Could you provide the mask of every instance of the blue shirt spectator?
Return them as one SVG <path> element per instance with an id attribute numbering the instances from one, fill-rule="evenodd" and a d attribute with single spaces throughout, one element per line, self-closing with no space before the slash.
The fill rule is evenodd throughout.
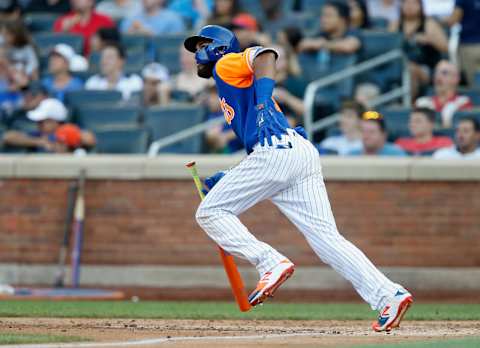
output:
<path id="1" fill-rule="evenodd" d="M 374 111 L 367 111 L 362 114 L 361 128 L 362 138 L 362 149 L 356 149 L 349 152 L 348 155 L 355 156 L 365 155 L 386 156 L 407 156 L 406 152 L 393 144 L 386 142 L 387 136 L 383 115 Z"/>
<path id="2" fill-rule="evenodd" d="M 83 81 L 77 77 L 71 75 L 71 71 L 83 71 L 87 69 L 88 63 L 84 57 L 76 54 L 71 46 L 64 44 L 56 44 L 49 55 L 48 67 L 50 75 L 42 79 L 42 84 L 51 96 L 63 102 L 65 97 L 66 92 L 78 90 L 83 88 Z"/>
<path id="3" fill-rule="evenodd" d="M 386 143 L 379 149 L 378 149 L 374 155 L 383 156 L 405 156 L 407 155 L 405 151 L 395 145 L 391 143 Z M 366 154 L 363 149 L 355 149 L 357 150 L 353 150 L 348 154 L 352 156 L 357 156 L 366 155 Z"/>
<path id="4" fill-rule="evenodd" d="M 122 33 L 146 35 L 152 36 L 164 34 L 179 33 L 184 32 L 186 29 L 185 25 L 180 15 L 170 10 L 163 8 L 163 0 L 143 0 L 143 11 L 139 15 L 126 19 L 122 22 L 121 29 Z"/>
<path id="5" fill-rule="evenodd" d="M 460 36 L 460 43 L 469 43 L 471 44 L 480 43 L 480 29 L 478 25 L 478 21 L 480 17 L 480 0 L 456 0 L 455 5 L 456 10 L 460 10 L 462 12 L 461 17 L 461 22 L 462 28 Z"/>
<path id="6" fill-rule="evenodd" d="M 195 28 L 201 25 L 206 22 L 211 13 L 213 9 L 213 0 L 174 0 L 169 2 L 168 9 L 173 11 L 179 14 L 190 24 Z"/>
<path id="7" fill-rule="evenodd" d="M 65 98 L 65 94 L 70 91 L 82 90 L 84 84 L 82 80 L 77 77 L 73 77 L 69 80 L 65 86 L 59 87 L 55 85 L 54 78 L 53 76 L 48 76 L 42 79 L 42 84 L 46 89 L 50 96 L 63 102 Z"/>

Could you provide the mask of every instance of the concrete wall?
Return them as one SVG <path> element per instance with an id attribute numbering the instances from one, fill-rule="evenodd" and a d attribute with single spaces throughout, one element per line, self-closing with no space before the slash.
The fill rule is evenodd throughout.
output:
<path id="1" fill-rule="evenodd" d="M 192 156 L 160 156 L 156 158 L 115 156 L 94 156 L 83 158 L 56 156 L 0 156 L 0 281 L 41 284 L 43 279 L 50 281 L 62 237 L 68 185 L 82 167 L 87 169 L 85 242 L 82 258 L 87 267 L 82 275 L 84 282 L 107 285 L 165 286 L 172 275 L 182 271 L 189 285 L 216 286 L 218 276 L 223 276 L 215 246 L 194 222 L 194 213 L 199 200 L 184 164 L 191 160 Z M 323 163 L 328 191 L 339 229 L 346 237 L 361 248 L 374 262 L 414 287 L 437 287 L 444 274 L 456 275 L 455 282 L 445 286 L 457 289 L 480 289 L 480 237 L 478 227 L 480 223 L 480 162 L 448 162 L 425 159 L 361 159 L 323 158 Z M 263 202 L 241 216 L 242 220 L 258 238 L 272 244 L 291 258 L 302 269 L 295 286 L 309 288 L 316 273 L 318 287 L 340 288 L 348 285 L 324 268 L 302 237 L 271 203 Z M 242 157 L 195 156 L 202 176 L 236 164 Z M 253 280 L 256 276 L 245 263 L 240 263 Z M 209 278 L 198 274 L 213 274 Z M 426 280 L 428 272 L 433 276 Z"/>

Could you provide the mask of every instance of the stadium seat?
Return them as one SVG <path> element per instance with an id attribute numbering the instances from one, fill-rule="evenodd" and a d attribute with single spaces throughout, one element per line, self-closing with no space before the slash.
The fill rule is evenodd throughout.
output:
<path id="1" fill-rule="evenodd" d="M 142 69 L 146 65 L 147 61 L 147 57 L 145 53 L 142 51 L 143 52 L 139 52 L 127 53 L 124 69 L 126 74 L 140 74 Z"/>
<path id="2" fill-rule="evenodd" d="M 106 128 L 121 127 L 138 127 L 140 118 L 140 109 L 133 106 L 122 106 L 100 105 L 88 105 L 86 106 L 79 106 L 75 114 L 77 123 L 82 127 L 87 129 L 94 130 Z"/>
<path id="3" fill-rule="evenodd" d="M 372 29 L 382 30 L 386 30 L 388 27 L 388 23 L 389 23 L 387 19 L 382 17 L 372 17 L 374 18 L 370 18 L 370 21 Z"/>
<path id="4" fill-rule="evenodd" d="M 324 0 L 301 0 L 301 4 L 302 12 L 308 13 L 315 14 L 318 16 L 320 14 L 321 10 L 324 5 L 326 1 Z"/>
<path id="5" fill-rule="evenodd" d="M 409 117 L 411 112 L 410 108 L 397 107 L 393 108 L 389 108 L 381 109 L 380 111 L 384 117 L 389 140 L 393 141 L 399 137 L 405 136 L 409 136 L 409 130 L 408 126 L 409 122 Z"/>
<path id="6" fill-rule="evenodd" d="M 435 129 L 434 131 L 434 135 L 437 136 L 446 136 L 452 138 L 450 139 L 454 139 L 455 133 L 455 129 L 453 128 L 444 128 L 440 129 Z"/>
<path id="7" fill-rule="evenodd" d="M 134 127 L 133 128 L 113 129 L 106 129 L 95 131 L 95 135 L 97 140 L 95 151 L 99 153 L 122 154 L 139 154 L 146 153 L 148 142 L 148 132 L 144 128 Z"/>
<path id="8" fill-rule="evenodd" d="M 122 35 L 121 40 L 122 46 L 125 48 L 127 55 L 142 52 L 143 54 L 146 50 L 149 42 L 149 37 L 142 35 Z"/>
<path id="9" fill-rule="evenodd" d="M 480 106 L 480 88 L 465 88 L 462 87 L 458 88 L 458 94 L 468 96 L 471 100 L 472 104 L 475 106 Z"/>
<path id="10" fill-rule="evenodd" d="M 112 90 L 103 91 L 95 90 L 81 90 L 79 91 L 74 91 L 66 93 L 65 99 L 65 103 L 71 108 L 76 108 L 83 105 L 94 104 L 98 104 L 107 103 L 111 105 L 118 102 L 122 101 L 122 96 L 121 92 Z"/>
<path id="11" fill-rule="evenodd" d="M 56 44 L 63 43 L 70 45 L 77 53 L 81 54 L 83 51 L 83 47 L 84 41 L 82 36 L 73 34 L 65 33 L 60 33 L 44 32 L 44 33 L 33 34 L 34 41 L 39 50 L 40 56 L 47 56 L 51 50 Z"/>
<path id="12" fill-rule="evenodd" d="M 100 71 L 100 52 L 92 52 L 89 57 L 88 59 L 89 61 L 89 65 L 88 70 L 92 73 L 96 74 L 97 73 Z"/>
<path id="13" fill-rule="evenodd" d="M 361 47 L 360 61 L 368 60 L 376 57 L 394 49 L 402 49 L 403 41 L 403 36 L 398 33 L 390 33 L 382 31 L 375 31 L 365 30 L 361 32 L 362 49 Z M 382 91 L 386 91 L 392 87 L 392 86 L 401 82 L 402 70 L 402 63 L 398 60 L 396 60 L 385 64 L 358 76 L 357 79 L 358 82 L 370 82 L 374 83 L 380 87 Z"/>
<path id="14" fill-rule="evenodd" d="M 5 133 L 6 129 L 2 126 L 0 126 L 0 151 L 4 150 L 3 149 L 3 134 Z"/>
<path id="15" fill-rule="evenodd" d="M 476 88 L 480 89 L 480 71 L 477 71 L 475 74 L 474 80 L 474 84 L 475 88 Z"/>
<path id="16" fill-rule="evenodd" d="M 25 132 L 30 132 L 38 130 L 37 123 L 26 118 L 21 117 L 23 118 L 16 119 L 12 121 L 10 125 L 10 129 Z"/>
<path id="17" fill-rule="evenodd" d="M 296 22 L 304 35 L 308 37 L 316 35 L 320 30 L 320 20 L 318 14 L 314 14 L 309 12 L 297 12 L 292 14 L 296 20 Z"/>
<path id="18" fill-rule="evenodd" d="M 256 0 L 239 0 L 241 10 L 248 13 L 253 14 L 255 14 L 255 17 L 261 21 L 264 17 L 264 12 L 262 7 L 260 1 Z"/>
<path id="19" fill-rule="evenodd" d="M 58 15 L 50 13 L 30 13 L 26 15 L 24 20 L 26 25 L 30 32 L 34 33 L 37 32 L 51 32 L 55 21 L 58 17 Z"/>
<path id="20" fill-rule="evenodd" d="M 155 60 L 164 65 L 168 68 L 170 74 L 174 74 L 178 73 L 181 69 L 180 56 L 180 48 L 183 44 L 186 34 L 176 34 L 174 35 L 165 35 L 157 36 L 153 39 L 153 43 L 155 51 Z"/>
<path id="21" fill-rule="evenodd" d="M 454 115 L 452 121 L 453 126 L 455 127 L 461 119 L 468 117 L 474 117 L 479 123 L 480 121 L 480 109 L 475 109 L 477 110 L 456 111 Z"/>
<path id="22" fill-rule="evenodd" d="M 202 122 L 204 118 L 204 109 L 198 106 L 185 104 L 186 105 L 175 105 L 148 109 L 145 113 L 145 124 L 149 127 L 153 141 L 158 140 L 162 138 L 198 124 Z M 189 139 L 160 150 L 160 152 L 183 153 L 200 153 L 202 149 L 203 134 L 199 134 Z"/>

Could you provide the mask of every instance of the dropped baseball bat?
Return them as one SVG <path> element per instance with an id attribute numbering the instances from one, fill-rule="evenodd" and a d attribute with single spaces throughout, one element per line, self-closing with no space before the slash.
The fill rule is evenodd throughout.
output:
<path id="1" fill-rule="evenodd" d="M 71 281 L 73 288 L 78 288 L 80 280 L 80 269 L 81 255 L 83 240 L 83 234 L 85 211 L 84 193 L 85 187 L 85 177 L 86 173 L 84 169 L 82 169 L 79 176 L 78 181 L 78 188 L 75 206 L 74 215 L 74 242 L 72 250 L 71 261 L 72 268 Z"/>
<path id="2" fill-rule="evenodd" d="M 248 296 L 242 279 L 234 259 L 232 255 L 224 251 L 221 247 L 217 245 L 225 271 L 227 275 L 231 288 L 239 309 L 243 312 L 250 310 L 251 306 L 248 300 Z M 193 178 L 196 187 L 200 197 L 203 200 L 205 196 L 202 190 L 203 186 L 197 171 L 195 162 L 189 162 L 186 166 L 190 172 Z"/>
<path id="3" fill-rule="evenodd" d="M 63 234 L 63 238 L 59 253 L 58 268 L 54 283 L 54 286 L 58 288 L 64 287 L 65 273 L 65 262 L 70 240 L 70 236 L 72 229 L 73 217 L 74 205 L 76 198 L 75 198 L 77 191 L 77 183 L 71 183 L 68 188 L 66 217 L 65 222 Z"/>

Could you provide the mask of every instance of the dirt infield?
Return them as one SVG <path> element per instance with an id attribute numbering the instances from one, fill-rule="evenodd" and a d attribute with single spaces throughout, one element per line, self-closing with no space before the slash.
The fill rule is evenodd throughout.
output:
<path id="1" fill-rule="evenodd" d="M 194 347 L 275 347 L 338 347 L 357 344 L 426 340 L 474 336 L 480 336 L 480 321 L 434 321 L 405 321 L 401 328 L 389 334 L 372 332 L 369 321 L 291 321 L 281 320 L 273 321 L 225 320 L 158 320 L 102 319 L 0 318 L 1 331 L 12 333 L 35 333 L 79 336 L 103 343 L 105 347 L 123 347 L 127 346 L 148 347 L 156 347 L 165 346 L 179 348 Z M 88 344 L 89 348 L 96 345 Z M 113 344 L 105 345 L 108 341 Z"/>

